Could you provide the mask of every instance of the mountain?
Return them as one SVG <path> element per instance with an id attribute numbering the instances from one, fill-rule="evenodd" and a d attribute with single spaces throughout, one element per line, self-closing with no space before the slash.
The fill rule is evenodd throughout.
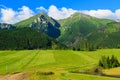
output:
<path id="1" fill-rule="evenodd" d="M 105 27 L 106 24 L 113 22 L 114 22 L 116 21 L 105 19 L 101 19 L 89 16 L 90 15 L 86 15 L 81 13 L 76 13 L 72 15 L 68 18 L 60 20 L 59 21 L 61 25 L 60 29 L 61 33 L 60 37 L 57 39 L 59 41 L 65 44 L 70 47 L 75 46 L 81 43 L 82 47 L 84 45 L 83 42 L 84 41 L 88 38 L 85 38 L 90 35 L 91 35 L 92 32 L 96 31 L 100 28 Z"/>
<path id="2" fill-rule="evenodd" d="M 15 26 L 11 25 L 12 24 L 0 23 L 0 30 L 6 30 L 15 29 Z"/>
<path id="3" fill-rule="evenodd" d="M 59 49 L 63 47 L 64 49 L 64 46 L 60 44 L 60 43 L 44 34 L 44 33 L 36 31 L 36 30 L 29 28 L 19 28 L 21 29 L 6 30 L 0 30 L 0 49 L 2 50 L 6 49 L 4 50 L 8 49 L 6 50 L 11 49 L 9 50 L 13 49 L 11 50 L 18 49 L 16 50 L 23 49 L 55 49 L 59 48 Z"/>
<path id="4" fill-rule="evenodd" d="M 54 38 L 61 43 L 64 44 L 69 47 L 75 48 L 79 50 L 79 49 L 83 49 L 100 48 L 116 48 L 120 47 L 120 35 L 119 37 L 120 29 L 120 22 L 112 20 L 106 19 L 101 19 L 84 14 L 80 13 L 76 13 L 65 19 L 58 20 L 58 21 L 50 17 L 46 14 L 44 13 L 40 13 L 30 18 L 17 23 L 12 26 L 14 26 L 18 29 L 21 29 L 26 27 L 30 28 L 34 30 L 38 30 L 36 31 L 40 33 L 44 33 L 46 34 L 50 37 Z"/>
<path id="5" fill-rule="evenodd" d="M 58 38 L 56 37 L 60 36 L 60 30 L 58 29 L 60 26 L 60 24 L 54 19 L 50 17 L 46 14 L 45 13 L 42 13 L 38 14 L 28 19 L 22 21 L 18 23 L 14 24 L 14 26 L 18 27 L 16 28 L 30 27 L 39 31 L 42 32 L 46 33 L 47 35 L 53 38 Z"/>

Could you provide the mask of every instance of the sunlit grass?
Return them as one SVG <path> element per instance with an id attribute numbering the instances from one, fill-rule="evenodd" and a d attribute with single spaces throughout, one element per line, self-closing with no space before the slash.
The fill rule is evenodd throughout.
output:
<path id="1" fill-rule="evenodd" d="M 53 71 L 55 74 L 51 76 L 46 77 L 48 76 L 36 75 L 35 73 L 31 73 L 32 76 L 31 77 L 31 80 L 38 80 L 36 79 L 32 79 L 33 78 L 35 77 L 40 78 L 40 77 L 43 78 L 47 77 L 44 80 L 52 80 L 52 78 L 58 80 L 65 80 L 70 78 L 72 80 L 97 80 L 95 79 L 99 80 L 103 79 L 104 80 L 118 80 L 116 79 L 107 78 L 95 76 L 91 76 L 83 74 L 75 74 L 69 73 L 69 71 L 74 70 L 86 70 L 94 67 L 98 65 L 99 58 L 103 55 L 110 56 L 114 54 L 119 60 L 120 62 L 120 49 L 102 49 L 104 50 L 90 51 L 92 52 L 86 51 L 81 51 L 63 50 L 30 50 L 12 51 L 0 51 L 0 74 L 4 74 L 4 75 L 9 73 L 9 74 L 18 72 L 29 71 L 43 71 L 43 72 L 47 70 L 48 71 Z M 115 75 L 119 74 L 120 71 L 112 72 L 116 70 L 113 69 L 113 71 L 111 68 L 110 72 L 106 70 L 106 73 L 115 74 Z M 118 69 L 119 71 L 119 68 Z"/>

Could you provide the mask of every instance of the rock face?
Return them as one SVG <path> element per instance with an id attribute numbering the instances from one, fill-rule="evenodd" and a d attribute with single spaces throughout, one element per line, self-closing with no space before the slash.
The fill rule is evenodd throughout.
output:
<path id="1" fill-rule="evenodd" d="M 31 23 L 33 24 L 30 24 L 30 28 L 31 27 L 38 30 L 39 31 L 46 33 L 47 35 L 51 37 L 56 38 L 60 35 L 60 30 L 58 29 L 60 26 L 60 24 L 55 20 L 49 17 L 45 14 L 41 14 L 38 18 L 34 19 L 35 20 Z"/>
<path id="2" fill-rule="evenodd" d="M 0 23 L 0 30 L 8 30 L 16 28 L 10 24 L 2 23 Z"/>
<path id="3" fill-rule="evenodd" d="M 54 19 L 50 17 L 45 13 L 41 13 L 39 14 L 38 14 L 30 18 L 23 21 L 19 22 L 15 24 L 14 24 L 17 28 L 30 27 L 37 30 L 37 31 L 42 32 L 53 38 L 58 38 L 60 35 L 60 29 L 59 31 L 60 24 Z"/>

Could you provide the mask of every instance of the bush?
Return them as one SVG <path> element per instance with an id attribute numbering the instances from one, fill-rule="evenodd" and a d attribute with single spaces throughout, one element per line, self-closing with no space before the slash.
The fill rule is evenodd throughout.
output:
<path id="1" fill-rule="evenodd" d="M 53 72 L 49 71 L 51 72 L 38 72 L 35 74 L 40 75 L 53 75 L 55 73 Z"/>
<path id="2" fill-rule="evenodd" d="M 92 74 L 97 75 L 102 74 L 102 68 L 100 67 L 95 67 L 91 69 L 89 73 Z"/>
<path id="3" fill-rule="evenodd" d="M 76 47 L 71 48 L 73 49 L 73 51 L 77 50 L 74 48 Z"/>
<path id="4" fill-rule="evenodd" d="M 108 55 L 108 57 L 104 56 L 103 55 L 99 61 L 99 66 L 103 67 L 105 69 L 111 68 L 118 67 L 120 66 L 120 64 L 117 58 L 113 55 L 112 55 L 111 59 Z"/>

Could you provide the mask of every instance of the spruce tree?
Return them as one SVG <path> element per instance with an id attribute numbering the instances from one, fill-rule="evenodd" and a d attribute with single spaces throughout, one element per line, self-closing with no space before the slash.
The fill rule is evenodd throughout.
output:
<path id="1" fill-rule="evenodd" d="M 112 55 L 111 59 L 108 55 L 108 57 L 104 56 L 103 55 L 99 61 L 99 66 L 100 66 L 106 69 L 108 68 L 112 68 L 120 66 L 120 64 L 117 58 L 113 55 Z"/>

